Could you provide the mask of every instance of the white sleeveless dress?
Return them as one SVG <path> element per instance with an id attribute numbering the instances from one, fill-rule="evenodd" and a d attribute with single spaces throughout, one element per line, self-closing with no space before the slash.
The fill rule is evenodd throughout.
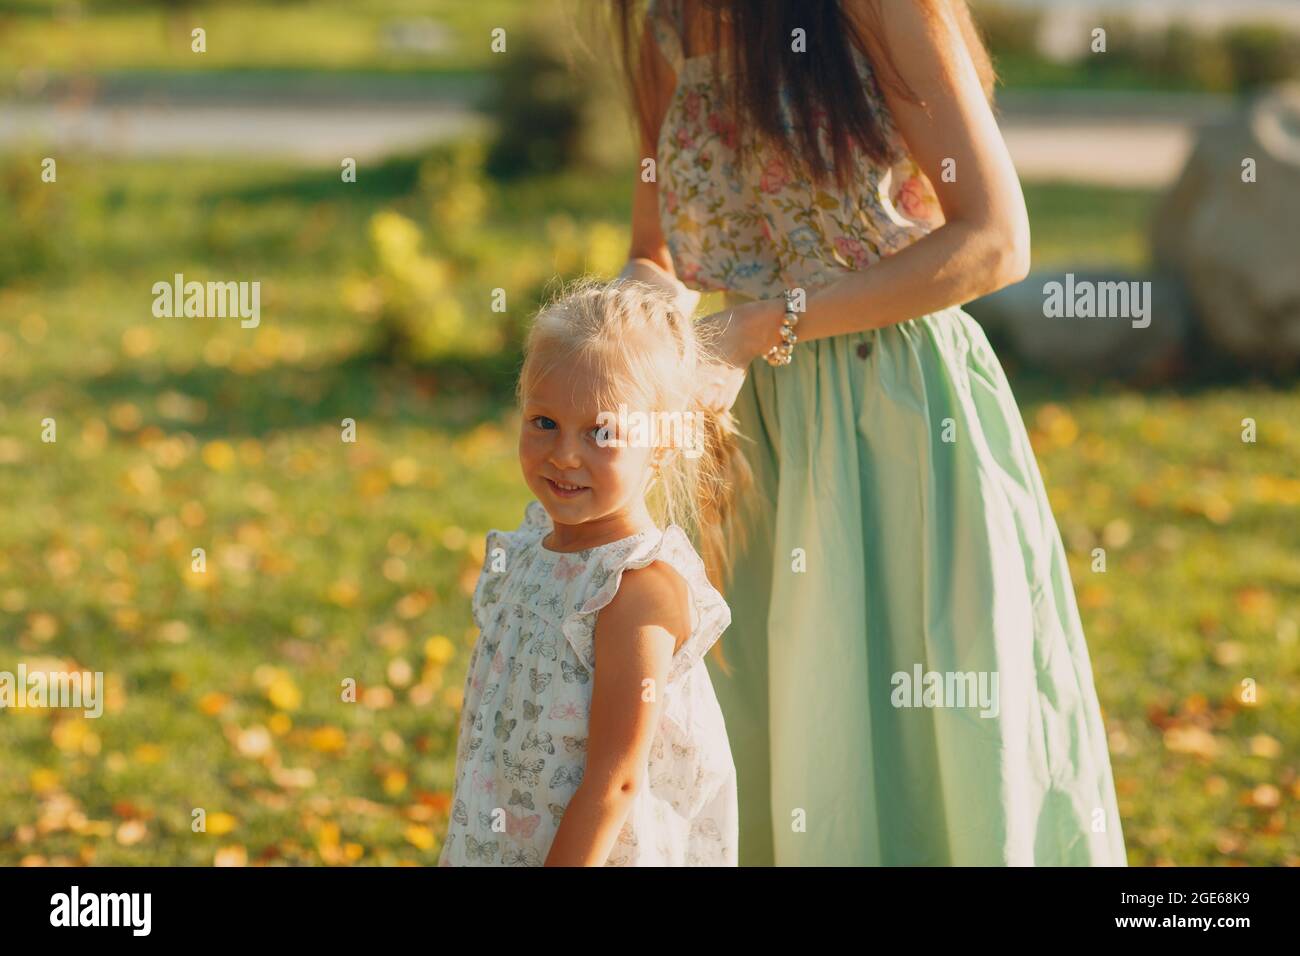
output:
<path id="1" fill-rule="evenodd" d="M 459 733 L 451 820 L 439 865 L 543 865 L 570 798 L 583 778 L 595 664 L 594 633 L 597 616 L 617 592 L 624 571 L 663 561 L 675 569 L 688 585 L 692 607 L 692 632 L 671 661 L 662 717 L 648 760 L 648 773 L 605 865 L 737 865 L 738 829 L 736 774 L 723 719 L 703 657 L 731 622 L 730 609 L 706 578 L 704 565 L 682 529 L 674 525 L 575 553 L 552 552 L 540 544 L 553 526 L 543 506 L 532 501 L 517 531 L 488 533 L 484 565 L 471 603 L 480 634 L 469 661 Z"/>

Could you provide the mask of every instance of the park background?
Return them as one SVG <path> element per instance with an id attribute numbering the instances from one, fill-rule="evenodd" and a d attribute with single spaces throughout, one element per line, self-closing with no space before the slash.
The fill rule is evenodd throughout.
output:
<path id="1" fill-rule="evenodd" d="M 468 605 L 488 528 L 514 528 L 529 497 L 517 471 L 512 385 L 524 323 L 555 277 L 617 273 L 625 260 L 636 157 L 604 38 L 582 4 L 486 0 L 285 0 L 265 3 L 0 0 L 0 666 L 106 672 L 105 716 L 44 709 L 0 710 L 0 865 L 432 864 L 446 829 L 461 682 L 474 636 Z M 1116 375 L 1044 343 L 999 350 L 1021 404 L 1070 559 L 1106 723 L 1131 864 L 1296 865 L 1300 860 L 1300 391 L 1293 371 L 1214 358 L 1192 333 Z M 1240 22 L 1191 1 L 1142 28 L 1108 4 L 977 3 L 973 7 L 1002 79 L 999 117 L 1021 174 L 1032 222 L 1034 276 L 1072 271 L 1143 275 L 1153 268 L 1152 227 L 1201 127 L 1298 72 L 1296 2 L 1261 6 L 1263 21 Z M 262 282 L 262 322 L 152 317 L 152 283 L 185 278 Z M 1079 25 L 1108 27 L 1106 55 L 1078 55 Z M 506 28 L 508 54 L 492 54 L 490 30 Z M 340 702 L 342 679 L 356 679 L 357 703 Z M 357 443 L 340 441 L 342 419 L 357 421 Z M 1090 570 L 1095 547 L 1107 549 L 1107 573 Z M 193 27 L 206 30 L 206 53 L 191 52 Z M 57 420 L 57 442 L 41 442 L 43 419 Z M 489 310 L 494 288 L 506 290 L 507 312 Z M 342 181 L 342 158 L 357 160 L 356 182 Z M 206 549 L 206 573 L 191 571 L 194 547 Z M 57 181 L 42 181 L 43 158 L 57 159 Z M 1256 442 L 1241 441 L 1246 417 L 1260 424 Z"/>

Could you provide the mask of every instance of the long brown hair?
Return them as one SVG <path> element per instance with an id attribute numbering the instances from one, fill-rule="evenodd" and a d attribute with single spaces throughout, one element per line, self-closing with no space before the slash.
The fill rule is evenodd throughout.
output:
<path id="1" fill-rule="evenodd" d="M 780 153 L 792 170 L 803 170 L 810 181 L 823 186 L 832 175 L 841 190 L 860 174 L 851 151 L 853 141 L 872 159 L 883 164 L 895 158 L 855 67 L 853 45 L 867 58 L 863 30 L 879 36 L 884 14 L 881 0 L 868 1 L 861 25 L 843 9 L 842 0 L 656 0 L 662 17 L 679 10 L 683 57 L 720 49 L 723 55 L 711 57 L 714 79 L 720 86 L 724 60 L 736 79 L 729 84 L 732 117 L 740 130 L 749 130 Z M 667 103 L 657 102 L 654 93 L 662 80 L 644 53 L 647 0 L 612 0 L 611 22 L 632 107 L 644 142 L 653 143 Z M 948 13 L 957 24 L 988 100 L 992 102 L 996 75 L 984 44 L 972 20 L 966 0 L 904 0 L 919 5 L 934 30 Z M 886 62 L 869 62 L 879 84 L 898 90 L 909 101 L 924 105 L 886 56 Z M 829 170 L 819 161 L 818 110 L 825 115 L 832 156 Z M 811 57 L 791 52 L 791 36 L 794 29 L 802 28 Z M 787 85 L 793 129 L 783 129 L 780 101 L 782 87 Z"/>

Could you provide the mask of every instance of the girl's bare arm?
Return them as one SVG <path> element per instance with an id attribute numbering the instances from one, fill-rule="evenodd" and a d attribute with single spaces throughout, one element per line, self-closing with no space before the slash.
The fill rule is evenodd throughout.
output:
<path id="1" fill-rule="evenodd" d="M 605 864 L 638 792 L 645 784 L 649 753 L 661 716 L 664 690 L 673 653 L 689 633 L 689 607 L 685 583 L 672 569 L 658 562 L 644 568 L 626 571 L 615 597 L 598 615 L 595 636 L 595 662 L 586 764 L 583 780 L 569 802 L 545 863 L 549 866 L 597 866 Z"/>

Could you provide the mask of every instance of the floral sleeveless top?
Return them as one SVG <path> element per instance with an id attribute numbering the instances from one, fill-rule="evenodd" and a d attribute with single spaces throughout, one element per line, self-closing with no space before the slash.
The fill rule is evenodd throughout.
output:
<path id="1" fill-rule="evenodd" d="M 595 666 L 594 635 L 597 615 L 616 595 L 624 571 L 663 561 L 676 570 L 689 587 L 693 628 L 671 661 L 662 717 L 648 760 L 648 773 L 605 865 L 736 865 L 738 836 L 736 773 L 721 712 L 703 657 L 731 622 L 730 609 L 706 578 L 704 566 L 682 529 L 674 525 L 575 553 L 552 552 L 540 543 L 554 526 L 540 502 L 532 501 L 517 531 L 488 533 L 484 565 L 471 602 L 480 633 L 468 666 L 459 732 L 451 820 L 439 865 L 542 866 L 569 801 L 583 778 Z"/>
<path id="2" fill-rule="evenodd" d="M 850 192 L 838 196 L 797 177 L 775 152 L 743 145 L 735 122 L 711 75 L 713 54 L 684 57 L 682 0 L 650 0 L 646 15 L 658 47 L 677 75 L 677 85 L 660 128 L 657 161 L 659 215 L 676 273 L 687 286 L 700 291 L 731 290 L 759 299 L 789 287 L 819 287 L 907 246 L 944 222 L 932 185 L 908 151 L 885 104 L 868 59 L 850 43 L 869 104 L 877 114 L 895 159 L 884 168 L 853 146 L 861 179 Z M 824 155 L 830 156 L 825 114 L 818 113 Z M 780 109 L 787 129 L 792 128 L 788 98 L 783 90 Z"/>

